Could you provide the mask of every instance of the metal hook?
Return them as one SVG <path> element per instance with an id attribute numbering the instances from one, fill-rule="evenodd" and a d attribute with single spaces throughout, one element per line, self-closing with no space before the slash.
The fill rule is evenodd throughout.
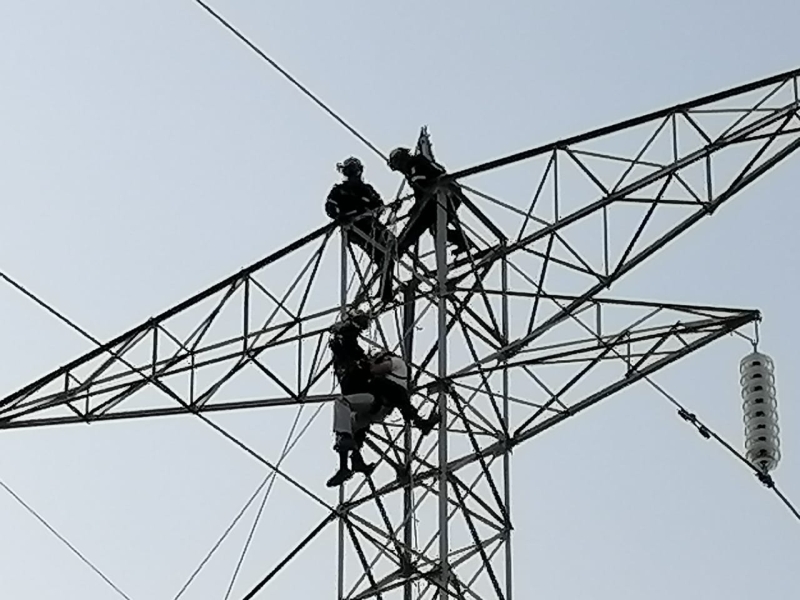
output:
<path id="1" fill-rule="evenodd" d="M 758 345 L 760 341 L 760 322 L 758 319 L 754 324 L 754 338 L 752 341 L 753 349 L 754 353 L 758 351 Z"/>

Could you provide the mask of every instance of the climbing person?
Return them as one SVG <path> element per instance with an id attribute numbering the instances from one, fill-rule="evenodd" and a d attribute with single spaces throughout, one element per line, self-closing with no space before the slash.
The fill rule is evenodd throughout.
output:
<path id="1" fill-rule="evenodd" d="M 390 153 L 388 163 L 391 170 L 401 173 L 411 186 L 415 196 L 415 202 L 410 211 L 408 223 L 402 233 L 398 236 L 397 255 L 398 259 L 416 242 L 427 228 L 435 239 L 437 228 L 437 198 L 433 191 L 435 185 L 446 172 L 442 166 L 421 154 L 412 154 L 408 148 L 398 147 Z M 448 184 L 444 189 L 448 204 L 446 239 L 448 243 L 454 246 L 454 255 L 465 254 L 472 244 L 458 228 L 456 212 L 463 200 L 463 193 L 456 184 Z"/>
<path id="2" fill-rule="evenodd" d="M 350 478 L 354 472 L 370 473 L 375 466 L 366 464 L 360 450 L 366 435 L 366 429 L 374 416 L 380 412 L 381 406 L 378 399 L 368 391 L 371 375 L 366 353 L 358 342 L 359 335 L 368 327 L 369 317 L 361 312 L 349 313 L 346 318 L 332 327 L 329 345 L 333 358 L 333 367 L 340 386 L 341 396 L 334 401 L 333 414 L 333 429 L 335 436 L 334 450 L 339 456 L 339 469 L 327 482 L 327 487 L 337 487 Z M 352 466 L 347 466 L 349 457 Z"/>
<path id="3" fill-rule="evenodd" d="M 371 425 L 381 422 L 390 415 L 395 408 L 399 409 L 404 419 L 419 429 L 426 436 L 438 422 L 438 414 L 433 413 L 426 419 L 421 418 L 411 403 L 408 391 L 408 371 L 406 363 L 399 358 L 385 352 L 370 358 L 358 342 L 359 335 L 368 327 L 370 317 L 361 311 L 351 313 L 331 328 L 332 335 L 329 344 L 333 357 L 334 371 L 339 382 L 342 395 L 334 401 L 334 419 L 333 428 L 336 439 L 334 450 L 339 454 L 339 469 L 327 482 L 327 487 L 336 487 L 344 483 L 357 471 L 369 475 L 377 465 L 366 463 L 361 452 Z"/>
<path id="4" fill-rule="evenodd" d="M 392 254 L 395 241 L 393 235 L 380 221 L 377 213 L 384 207 L 383 199 L 373 186 L 363 180 L 363 165 L 358 158 L 350 157 L 337 165 L 337 169 L 345 179 L 332 187 L 326 199 L 325 210 L 328 217 L 350 227 L 355 231 L 347 236 L 349 241 L 361 247 L 382 274 L 381 283 L 381 301 L 391 302 L 393 293 L 392 287 L 394 264 Z"/>

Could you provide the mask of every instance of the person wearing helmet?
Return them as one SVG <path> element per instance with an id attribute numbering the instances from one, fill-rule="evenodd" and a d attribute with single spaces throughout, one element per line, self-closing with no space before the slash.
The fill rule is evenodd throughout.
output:
<path id="1" fill-rule="evenodd" d="M 354 231 L 348 236 L 348 240 L 362 248 L 379 270 L 383 273 L 381 285 L 381 299 L 385 302 L 391 301 L 393 295 L 392 282 L 394 263 L 389 250 L 394 243 L 394 236 L 380 221 L 377 213 L 385 204 L 373 186 L 363 180 L 363 165 L 358 158 L 350 157 L 337 165 L 337 170 L 344 176 L 344 180 L 334 185 L 326 198 L 325 207 L 326 214 L 332 219 L 349 224 Z"/>
<path id="2" fill-rule="evenodd" d="M 336 487 L 343 484 L 356 472 L 370 474 L 376 465 L 366 463 L 361 452 L 371 425 L 381 422 L 397 407 L 406 421 L 419 429 L 423 435 L 427 435 L 439 420 L 438 414 L 433 413 L 426 419 L 421 418 L 411 403 L 408 391 L 408 370 L 405 361 L 388 353 L 382 353 L 375 357 L 369 357 L 357 341 L 359 336 L 369 325 L 369 316 L 361 312 L 349 313 L 346 318 L 332 327 L 329 345 L 332 353 L 334 370 L 343 396 L 334 401 L 334 422 L 333 427 L 336 438 L 334 449 L 339 454 L 339 469 L 327 482 L 327 487 Z"/>
<path id="3" fill-rule="evenodd" d="M 327 482 L 327 487 L 337 487 L 350 478 L 354 472 L 370 473 L 375 466 L 366 464 L 360 450 L 372 417 L 380 412 L 381 407 L 375 396 L 368 391 L 371 375 L 366 354 L 358 342 L 359 335 L 368 325 L 369 320 L 367 315 L 359 312 L 347 316 L 343 321 L 334 325 L 331 330 L 332 335 L 329 344 L 333 357 L 333 368 L 340 385 L 342 396 L 334 401 L 334 415 L 333 426 L 335 437 L 334 451 L 339 454 L 339 469 Z M 352 467 L 348 466 L 348 457 Z"/>
<path id="4" fill-rule="evenodd" d="M 417 241 L 427 228 L 435 239 L 437 227 L 437 203 L 435 197 L 430 193 L 437 182 L 446 172 L 442 166 L 421 154 L 412 154 L 408 148 L 398 147 L 390 153 L 388 163 L 391 170 L 401 173 L 411 186 L 415 196 L 415 202 L 410 211 L 408 224 L 398 239 L 397 255 L 398 259 Z M 447 218 L 448 224 L 446 235 L 448 243 L 454 246 L 455 255 L 466 253 L 471 244 L 458 228 L 456 212 L 462 202 L 463 194 L 457 185 L 449 184 L 446 188 L 446 193 L 449 203 Z"/>

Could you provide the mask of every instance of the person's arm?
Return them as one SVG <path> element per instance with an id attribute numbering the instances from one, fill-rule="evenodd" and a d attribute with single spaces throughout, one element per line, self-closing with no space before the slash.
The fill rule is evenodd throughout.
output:
<path id="1" fill-rule="evenodd" d="M 326 213 L 329 217 L 342 223 L 346 222 L 359 212 L 353 210 L 352 199 L 348 196 L 352 191 L 342 187 L 342 184 L 337 184 L 330 192 L 326 201 Z"/>
<path id="2" fill-rule="evenodd" d="M 386 357 L 377 362 L 373 362 L 371 365 L 370 370 L 373 375 L 383 375 L 387 374 L 391 372 L 393 366 L 391 357 Z"/>
<path id="3" fill-rule="evenodd" d="M 326 199 L 325 206 L 325 211 L 329 218 L 334 219 L 339 218 L 340 214 L 340 208 L 338 200 L 339 191 L 337 187 L 334 187 L 329 193 Z"/>
<path id="4" fill-rule="evenodd" d="M 433 184 L 437 179 L 446 173 L 443 167 L 431 161 L 425 157 L 420 155 L 415 155 L 412 159 L 409 181 L 413 185 L 421 185 L 425 186 Z"/>
<path id="5" fill-rule="evenodd" d="M 371 184 L 365 183 L 364 188 L 365 193 L 364 195 L 367 202 L 367 205 L 370 210 L 378 209 L 384 206 L 384 203 L 380 195 Z"/>

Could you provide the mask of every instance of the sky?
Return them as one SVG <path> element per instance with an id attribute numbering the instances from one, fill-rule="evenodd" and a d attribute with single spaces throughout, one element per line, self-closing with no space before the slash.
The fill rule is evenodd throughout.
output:
<path id="1" fill-rule="evenodd" d="M 400 180 L 354 138 L 190 1 L 44 0 L 0 6 L 0 192 L 4 210 L 0 225 L 0 267 L 100 339 L 107 340 L 324 223 L 323 198 L 336 179 L 335 162 L 354 153 L 365 161 L 367 178 L 389 196 Z M 216 8 L 384 151 L 415 141 L 420 125 L 429 125 L 439 161 L 454 170 L 799 66 L 795 42 L 800 6 L 787 0 L 748 4 L 604 2 L 297 3 L 216 0 Z M 514 452 L 515 595 L 556 599 L 786 597 L 795 590 L 800 526 L 770 492 L 718 446 L 703 440 L 651 389 L 642 383 Z M 132 598 L 172 598 L 265 475 L 265 468 L 192 417 L 1 432 L 0 477 Z M 620 291 L 639 298 L 762 309 L 762 348 L 775 359 L 784 457 L 774 477 L 787 495 L 800 503 L 798 456 L 800 374 L 793 364 L 800 326 L 796 318 L 800 156 L 795 156 L 638 270 Z M 0 596 L 23 600 L 115 598 L 115 593 L 15 502 L 0 491 Z M 6 284 L 0 284 L 0 393 L 4 395 L 90 349 L 92 345 Z M 726 338 L 654 378 L 738 448 L 743 444 L 737 366 L 749 345 Z M 270 548 L 297 542 L 321 516 L 278 484 L 261 524 L 268 536 L 246 574 L 253 580 L 275 560 Z M 335 596 L 335 539 L 328 537 L 313 546 L 271 592 L 278 598 Z M 242 526 L 183 598 L 221 598 L 248 530 Z M 306 476 L 324 480 L 333 464 L 326 413 L 308 435 L 318 436 L 292 464 Z M 254 413 L 238 424 L 267 455 L 279 448 L 291 419 Z"/>

